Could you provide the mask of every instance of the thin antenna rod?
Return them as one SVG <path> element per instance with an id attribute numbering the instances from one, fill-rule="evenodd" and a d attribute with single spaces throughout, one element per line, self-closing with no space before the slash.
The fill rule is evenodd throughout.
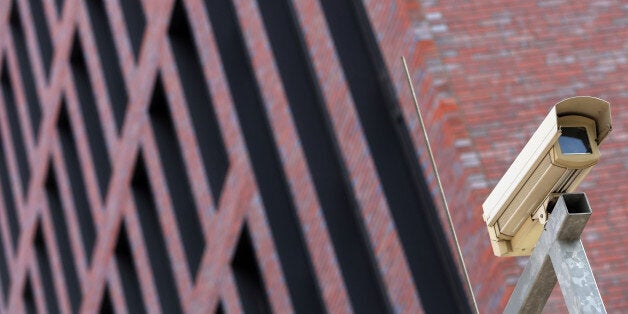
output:
<path id="1" fill-rule="evenodd" d="M 463 257 L 457 235 L 456 234 L 448 205 L 437 168 L 434 157 L 428 137 L 422 116 L 417 99 L 408 68 L 405 57 L 401 57 L 402 61 L 416 110 L 419 119 L 420 125 L 426 145 L 439 190 L 440 192 L 441 200 L 444 205 L 449 226 L 450 232 L 452 233 L 456 247 L 458 257 L 461 262 L 467 286 L 473 302 L 475 313 L 479 313 L 478 307 L 465 263 Z"/>

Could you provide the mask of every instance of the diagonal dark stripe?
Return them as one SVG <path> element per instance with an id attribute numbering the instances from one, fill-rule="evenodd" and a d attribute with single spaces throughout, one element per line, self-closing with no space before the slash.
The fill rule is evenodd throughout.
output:
<path id="1" fill-rule="evenodd" d="M 74 257 L 72 251 L 66 220 L 66 215 L 62 206 L 55 173 L 52 162 L 50 162 L 48 172 L 45 183 L 45 188 L 47 200 L 56 240 L 62 264 L 63 274 L 65 278 L 66 289 L 70 299 L 70 304 L 73 311 L 77 312 L 82 296 L 82 294 Z"/>
<path id="2" fill-rule="evenodd" d="M 247 226 L 244 224 L 231 264 L 242 304 L 245 313 L 272 313 L 268 300 L 268 296 L 266 292 L 259 267 L 255 255 L 255 253 Z"/>
<path id="3" fill-rule="evenodd" d="M 29 2 L 33 21 L 35 25 L 35 28 L 38 40 L 38 44 L 41 56 L 43 60 L 44 69 L 46 77 L 48 77 L 51 69 L 52 58 L 54 53 L 52 45 L 51 37 L 44 10 L 42 0 L 30 0 Z"/>
<path id="4" fill-rule="evenodd" d="M 249 56 L 244 44 L 244 40 L 233 4 L 228 0 L 205 0 L 206 8 L 208 12 L 235 106 L 253 167 L 253 171 L 259 188 L 266 213 L 295 311 L 299 313 L 324 313 L 324 309 L 319 287 L 314 275 L 311 258 L 306 248 L 305 241 L 277 151 L 257 82 L 256 81 Z"/>
<path id="5" fill-rule="evenodd" d="M 10 19 L 11 31 L 14 43 L 15 50 L 22 78 L 22 83 L 25 90 L 24 91 L 30 115 L 31 122 L 35 136 L 37 136 L 39 129 L 39 125 L 41 121 L 41 107 L 39 95 L 37 91 L 36 84 L 33 71 L 29 57 L 28 49 L 26 45 L 26 39 L 17 7 L 18 3 L 13 3 L 13 7 Z"/>
<path id="6" fill-rule="evenodd" d="M 322 208 L 353 308 L 358 313 L 379 313 L 392 312 L 384 291 L 368 238 L 361 220 L 357 203 L 353 195 L 329 119 L 311 64 L 306 52 L 303 39 L 295 18 L 295 13 L 290 1 L 282 0 L 257 0 L 259 5 L 282 81 L 303 146 L 308 164 Z"/>
<path id="7" fill-rule="evenodd" d="M 144 160 L 141 153 L 139 153 L 137 159 L 131 185 L 132 196 L 135 203 L 143 237 L 156 286 L 159 297 L 160 306 L 163 313 L 182 313 L 181 305 L 176 286 L 164 238 L 159 221 L 158 213 L 153 200 L 153 194 L 144 164 Z"/>
<path id="8" fill-rule="evenodd" d="M 360 0 L 322 0 L 321 2 L 328 25 L 364 131 L 391 211 L 417 288 L 424 308 L 426 312 L 461 313 L 471 312 L 450 252 L 433 202 L 419 165 L 404 121 L 399 112 L 399 105 L 394 93 L 365 10 Z"/>
<path id="9" fill-rule="evenodd" d="M 85 2 L 91 22 L 94 36 L 101 64 L 104 74 L 106 84 L 118 131 L 121 130 L 127 107 L 128 96 L 114 40 L 107 16 L 107 12 L 103 0 L 90 0 Z"/>
<path id="10" fill-rule="evenodd" d="M 194 43 L 193 33 L 182 1 L 177 1 L 173 11 L 168 34 L 177 66 L 187 105 L 189 110 L 205 169 L 205 174 L 208 179 L 215 205 L 218 206 L 226 174 L 229 167 L 229 162 L 222 137 L 221 131 L 214 110 L 214 105 L 208 91 L 205 78 L 197 49 Z"/>
<path id="11" fill-rule="evenodd" d="M 191 277 L 195 277 L 206 245 L 201 222 L 198 215 L 190 183 L 188 178 L 184 160 L 176 132 L 174 122 L 168 104 L 161 77 L 157 77 L 149 111 L 151 124 L 155 137 L 167 185 L 183 246 Z"/>

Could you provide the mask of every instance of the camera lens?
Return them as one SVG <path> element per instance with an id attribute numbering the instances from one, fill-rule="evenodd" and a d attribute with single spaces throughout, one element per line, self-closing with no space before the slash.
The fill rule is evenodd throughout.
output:
<path id="1" fill-rule="evenodd" d="M 564 155 L 583 154 L 590 154 L 592 153 L 588 137 L 586 128 L 582 127 L 562 127 L 562 133 L 558 140 L 561 150 Z"/>

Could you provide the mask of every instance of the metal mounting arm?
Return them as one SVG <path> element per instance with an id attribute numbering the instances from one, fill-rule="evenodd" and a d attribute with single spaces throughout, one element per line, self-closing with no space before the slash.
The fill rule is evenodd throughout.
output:
<path id="1" fill-rule="evenodd" d="M 605 308 L 584 249 L 580 236 L 591 214 L 591 210 L 585 193 L 573 193 L 560 196 L 524 271 L 518 281 L 504 312 L 509 313 L 540 313 L 547 301 L 553 288 L 558 281 L 569 312 L 574 313 L 606 313 Z"/>

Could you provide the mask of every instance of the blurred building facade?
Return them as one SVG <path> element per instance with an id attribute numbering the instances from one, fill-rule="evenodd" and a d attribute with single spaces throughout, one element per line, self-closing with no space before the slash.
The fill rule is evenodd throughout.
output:
<path id="1" fill-rule="evenodd" d="M 0 308 L 5 312 L 175 312 L 216 313 L 470 312 L 471 308 L 456 263 L 445 221 L 400 60 L 407 56 L 481 313 L 501 312 L 526 260 L 493 257 L 481 215 L 481 204 L 553 103 L 574 95 L 594 95 L 613 103 L 614 130 L 602 147 L 603 158 L 579 189 L 587 192 L 594 212 L 583 239 L 607 308 L 612 311 L 627 310 L 628 254 L 623 250 L 628 196 L 622 173 L 627 173 L 623 104 L 627 99 L 628 5 L 611 1 L 574 2 L 554 1 L 484 3 L 455 1 L 261 0 L 169 0 L 158 1 L 0 0 L 0 237 Z M 546 308 L 547 312 L 565 310 L 558 288 Z"/>

